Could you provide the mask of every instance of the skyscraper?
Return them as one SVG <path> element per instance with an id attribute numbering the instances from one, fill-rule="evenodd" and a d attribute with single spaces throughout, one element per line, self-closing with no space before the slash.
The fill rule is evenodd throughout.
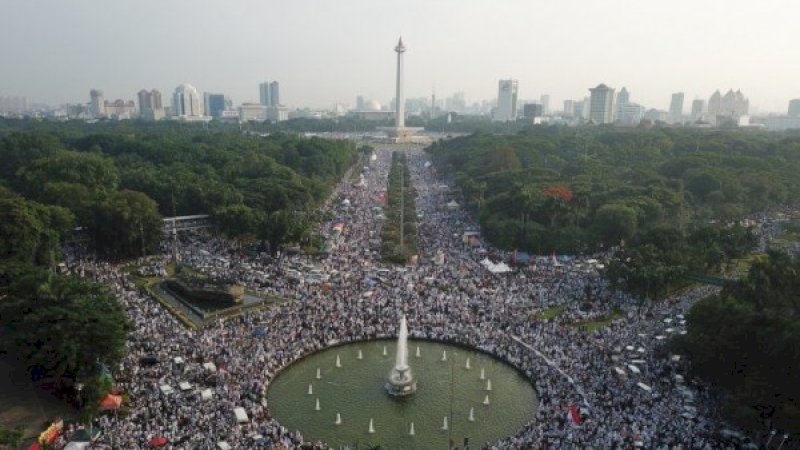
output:
<path id="1" fill-rule="evenodd" d="M 272 107 L 280 105 L 279 84 L 277 81 L 266 81 L 259 84 L 259 92 L 260 104 L 265 106 Z"/>
<path id="2" fill-rule="evenodd" d="M 279 92 L 279 85 L 278 81 L 272 81 L 269 86 L 270 98 L 271 103 L 270 106 L 277 106 L 281 105 L 280 97 Z"/>
<path id="3" fill-rule="evenodd" d="M 721 107 L 721 95 L 718 89 L 711 96 L 708 103 L 708 114 L 710 118 L 715 119 L 717 115 L 719 115 Z"/>
<path id="4" fill-rule="evenodd" d="M 629 93 L 624 86 L 617 95 L 616 99 L 615 108 L 615 116 L 617 120 L 623 117 L 623 111 L 630 102 L 630 97 Z"/>
<path id="5" fill-rule="evenodd" d="M 222 94 L 204 93 L 204 112 L 206 116 L 215 117 L 221 117 L 222 111 L 226 111 L 226 97 Z"/>
<path id="6" fill-rule="evenodd" d="M 498 84 L 498 96 L 497 107 L 494 115 L 493 120 L 498 121 L 512 121 L 516 120 L 517 110 L 518 82 L 517 80 L 509 79 L 507 80 L 500 80 Z"/>
<path id="7" fill-rule="evenodd" d="M 271 106 L 272 105 L 269 87 L 269 83 L 270 82 L 266 81 L 259 84 L 260 104 L 266 106 Z"/>
<path id="8" fill-rule="evenodd" d="M 789 101 L 788 111 L 788 115 L 791 116 L 796 117 L 800 116 L 800 99 L 793 99 Z"/>
<path id="9" fill-rule="evenodd" d="M 691 114 L 692 120 L 696 121 L 701 119 L 704 115 L 705 101 L 701 99 L 696 99 L 692 101 Z"/>
<path id="10" fill-rule="evenodd" d="M 143 89 L 138 92 L 139 112 L 140 117 L 150 120 L 158 120 L 164 117 L 164 109 L 163 109 L 161 93 L 155 89 L 149 91 L 145 89 Z"/>
<path id="11" fill-rule="evenodd" d="M 564 100 L 563 105 L 563 116 L 574 116 L 574 111 L 575 105 L 573 100 Z"/>
<path id="12" fill-rule="evenodd" d="M 683 112 L 684 92 L 672 93 L 669 111 L 670 119 L 671 123 L 677 123 L 682 121 Z"/>
<path id="13" fill-rule="evenodd" d="M 203 110 L 201 98 L 196 88 L 189 84 L 182 84 L 176 88 L 173 95 L 173 115 L 177 117 L 190 118 L 196 118 L 203 117 Z"/>
<path id="14" fill-rule="evenodd" d="M 106 112 L 104 94 L 102 90 L 96 89 L 91 89 L 90 92 L 90 99 L 89 112 L 92 117 L 97 118 L 104 117 L 107 115 Z"/>
<path id="15" fill-rule="evenodd" d="M 609 87 L 604 84 L 601 84 L 594 88 L 590 88 L 589 120 L 597 124 L 603 124 L 612 123 L 613 119 L 614 89 Z"/>
<path id="16" fill-rule="evenodd" d="M 550 109 L 549 107 L 550 97 L 548 94 L 544 94 L 540 96 L 540 102 L 542 109 L 542 114 L 540 115 L 550 115 Z"/>

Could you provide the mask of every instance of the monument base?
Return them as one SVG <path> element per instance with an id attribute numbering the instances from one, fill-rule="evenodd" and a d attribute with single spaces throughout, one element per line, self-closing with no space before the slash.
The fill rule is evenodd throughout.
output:
<path id="1" fill-rule="evenodd" d="M 417 389 L 417 384 L 411 373 L 409 368 L 402 369 L 394 368 L 385 385 L 385 389 L 390 396 L 397 397 L 406 397 L 414 394 Z"/>
<path id="2" fill-rule="evenodd" d="M 384 132 L 391 141 L 395 143 L 412 143 L 417 142 L 416 134 L 424 130 L 422 127 L 381 127 L 377 130 Z"/>

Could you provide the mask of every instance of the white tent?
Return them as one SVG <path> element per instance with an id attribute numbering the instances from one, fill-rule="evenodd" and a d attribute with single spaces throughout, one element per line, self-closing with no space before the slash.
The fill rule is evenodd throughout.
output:
<path id="1" fill-rule="evenodd" d="M 249 418 L 244 408 L 241 407 L 237 407 L 233 409 L 233 411 L 236 419 L 238 423 L 245 423 L 249 422 Z"/>
<path id="2" fill-rule="evenodd" d="M 208 362 L 203 364 L 203 368 L 212 373 L 217 371 L 217 369 L 216 365 L 212 362 Z"/>
<path id="3" fill-rule="evenodd" d="M 190 390 L 192 386 L 191 385 L 188 381 L 181 381 L 178 385 L 181 391 L 186 391 Z"/>
<path id="4" fill-rule="evenodd" d="M 170 394 L 174 392 L 173 388 L 171 386 L 164 384 L 162 385 L 160 385 L 159 388 L 163 394 Z"/>
<path id="5" fill-rule="evenodd" d="M 628 368 L 631 372 L 635 374 L 639 374 L 641 372 L 640 370 L 637 366 L 630 364 L 629 363 Z"/>
<path id="6" fill-rule="evenodd" d="M 225 441 L 221 441 L 217 443 L 217 446 L 219 450 L 231 450 L 232 447 Z"/>
<path id="7" fill-rule="evenodd" d="M 205 390 L 201 391 L 201 399 L 204 400 L 210 400 L 213 396 L 213 391 L 210 389 L 203 389 Z"/>
<path id="8" fill-rule="evenodd" d="M 638 386 L 642 389 L 648 392 L 651 392 L 652 390 L 653 389 L 649 386 L 641 382 L 638 382 L 637 385 Z"/>

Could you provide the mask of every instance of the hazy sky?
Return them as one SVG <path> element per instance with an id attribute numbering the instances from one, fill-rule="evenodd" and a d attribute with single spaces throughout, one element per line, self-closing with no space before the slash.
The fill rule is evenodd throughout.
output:
<path id="1" fill-rule="evenodd" d="M 758 110 L 785 112 L 788 99 L 800 97 L 800 0 L 399 0 L 0 0 L 0 95 L 27 95 L 31 100 L 51 103 L 88 101 L 89 88 L 103 88 L 107 99 L 134 99 L 139 88 L 157 88 L 168 97 L 178 84 L 189 81 L 201 91 L 226 93 L 237 103 L 258 100 L 258 82 L 268 79 L 281 81 L 281 102 L 294 106 L 328 107 L 337 102 L 353 104 L 358 94 L 385 102 L 393 97 L 395 55 L 392 49 L 401 33 L 406 45 L 406 96 L 429 96 L 434 85 L 440 98 L 462 90 L 469 101 L 496 98 L 498 78 L 518 78 L 521 99 L 533 99 L 544 93 L 551 94 L 551 107 L 559 109 L 563 99 L 587 96 L 589 87 L 603 82 L 618 90 L 626 85 L 633 101 L 652 107 L 667 108 L 671 92 L 686 92 L 686 110 L 694 97 L 707 98 L 716 89 L 740 88 Z"/>

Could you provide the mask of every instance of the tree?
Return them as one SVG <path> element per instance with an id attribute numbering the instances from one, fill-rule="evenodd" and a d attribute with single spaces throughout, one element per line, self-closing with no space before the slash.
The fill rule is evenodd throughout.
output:
<path id="1" fill-rule="evenodd" d="M 2 289 L 5 296 L 0 303 L 0 316 L 9 333 L 9 340 L 16 345 L 20 353 L 32 368 L 38 368 L 38 373 L 58 377 L 88 378 L 95 370 L 98 361 L 111 365 L 118 363 L 124 355 L 126 334 L 130 328 L 126 315 L 116 300 L 103 286 L 75 278 L 60 277 L 48 271 L 28 266 L 20 271 L 10 284 Z"/>
<path id="2" fill-rule="evenodd" d="M 122 258 L 156 252 L 163 233 L 163 223 L 159 214 L 157 204 L 146 195 L 140 192 L 122 190 L 111 195 L 96 208 L 94 221 L 90 228 L 90 232 L 99 251 L 111 257 Z"/>
<path id="3" fill-rule="evenodd" d="M 633 237 L 637 229 L 637 215 L 634 209 L 621 204 L 607 204 L 602 206 L 596 211 L 593 225 L 600 239 L 607 244 L 614 245 L 618 244 L 622 240 L 628 240 Z"/>

